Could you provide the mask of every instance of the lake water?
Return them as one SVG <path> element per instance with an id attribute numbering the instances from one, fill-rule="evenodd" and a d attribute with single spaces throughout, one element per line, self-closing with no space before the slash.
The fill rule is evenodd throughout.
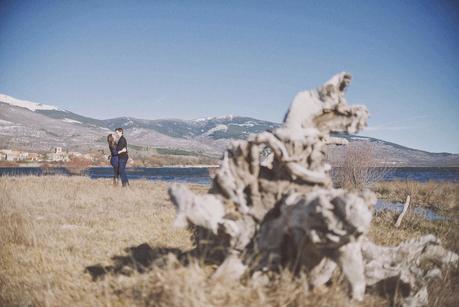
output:
<path id="1" fill-rule="evenodd" d="M 428 220 L 436 221 L 439 220 L 447 220 L 448 218 L 444 216 L 440 215 L 436 213 L 432 210 L 427 208 L 418 207 L 412 208 L 412 206 L 410 206 L 408 210 L 412 210 L 415 214 L 420 216 Z M 378 199 L 376 205 L 375 204 L 375 209 L 377 212 L 387 210 L 392 211 L 397 213 L 401 213 L 403 209 L 404 205 L 404 204 L 396 202 L 389 202 L 384 200 Z"/>
<path id="2" fill-rule="evenodd" d="M 160 180 L 170 182 L 194 183 L 201 184 L 210 184 L 211 180 L 208 169 L 200 167 L 191 167 L 187 168 L 177 167 L 159 167 L 157 168 L 129 168 L 127 172 L 130 180 L 140 179 L 155 180 Z M 411 180 L 424 182 L 429 180 L 438 181 L 446 181 L 459 182 L 459 167 L 452 168 L 426 167 L 414 168 L 405 167 L 401 168 L 392 168 L 386 172 L 384 180 Z M 29 168 L 21 167 L 15 168 L 0 168 L 0 176 L 11 175 L 71 175 L 65 168 L 60 168 L 42 169 L 38 167 L 31 167 Z M 113 174 L 112 168 L 108 167 L 95 167 L 87 170 L 86 175 L 93 179 L 102 178 L 112 178 Z"/>
<path id="3" fill-rule="evenodd" d="M 180 168 L 182 167 L 160 167 L 158 168 L 130 168 L 127 172 L 129 179 L 139 179 L 158 180 L 170 182 L 194 183 L 199 184 L 210 184 L 211 180 L 208 169 L 200 167 Z M 93 179 L 100 178 L 113 178 L 113 168 L 96 167 L 98 168 L 92 168 L 87 171 L 87 175 Z"/>
<path id="4" fill-rule="evenodd" d="M 400 167 L 398 168 L 387 168 L 382 171 L 386 173 L 383 180 L 393 181 L 394 180 L 409 180 L 419 181 L 423 182 L 432 180 L 433 181 L 446 181 L 459 182 L 459 167 Z"/>

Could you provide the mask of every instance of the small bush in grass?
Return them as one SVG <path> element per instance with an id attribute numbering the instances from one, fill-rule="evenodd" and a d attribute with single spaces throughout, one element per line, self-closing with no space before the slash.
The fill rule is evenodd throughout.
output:
<path id="1" fill-rule="evenodd" d="M 384 179 L 388 171 L 388 169 L 384 167 L 378 167 L 376 153 L 373 144 L 366 142 L 359 144 L 350 144 L 342 148 L 344 149 L 344 157 L 333 170 L 332 174 L 334 182 L 337 187 L 349 189 L 355 189 L 360 190 L 366 188 L 370 188 L 374 183 Z"/>

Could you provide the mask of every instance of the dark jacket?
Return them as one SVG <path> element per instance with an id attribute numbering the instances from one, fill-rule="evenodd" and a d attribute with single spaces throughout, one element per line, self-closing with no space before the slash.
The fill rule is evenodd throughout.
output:
<path id="1" fill-rule="evenodd" d="M 127 150 L 127 142 L 124 136 L 121 136 L 117 144 L 116 150 L 117 152 L 121 151 L 124 147 Z M 120 159 L 128 159 L 128 155 L 127 151 L 126 152 L 120 153 L 119 156 Z"/>
<path id="2" fill-rule="evenodd" d="M 109 144 L 110 153 L 111 157 L 113 157 L 118 156 L 117 145 L 111 146 Z"/>

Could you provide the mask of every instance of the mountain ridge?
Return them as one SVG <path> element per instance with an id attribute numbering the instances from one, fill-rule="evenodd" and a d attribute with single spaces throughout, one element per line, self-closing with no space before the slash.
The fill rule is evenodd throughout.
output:
<path id="1" fill-rule="evenodd" d="M 86 151 L 96 148 L 105 148 L 105 138 L 108 133 L 119 127 L 125 128 L 130 144 L 146 147 L 168 148 L 183 150 L 190 150 L 197 153 L 217 157 L 228 146 L 231 140 L 247 138 L 249 134 L 275 129 L 281 124 L 244 116 L 226 115 L 192 119 L 143 119 L 127 116 L 105 119 L 97 119 L 81 115 L 52 106 L 27 101 L 26 105 L 13 102 L 22 101 L 9 96 L 0 94 L 0 142 L 8 147 L 27 149 L 34 147 L 40 150 L 48 150 L 55 146 L 64 146 L 73 150 Z M 353 143 L 367 142 L 373 144 L 388 165 L 404 166 L 408 165 L 425 166 L 459 166 L 459 154 L 445 153 L 433 153 L 366 136 L 358 135 L 337 134 Z M 331 152 L 337 155 L 342 155 L 339 150 L 331 148 Z"/>

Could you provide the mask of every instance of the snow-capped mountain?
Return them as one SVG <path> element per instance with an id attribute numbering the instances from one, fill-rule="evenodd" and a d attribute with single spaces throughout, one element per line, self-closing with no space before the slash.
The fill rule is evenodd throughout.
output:
<path id="1" fill-rule="evenodd" d="M 11 105 L 12 106 L 24 108 L 32 111 L 43 110 L 60 110 L 56 107 L 39 103 L 32 102 L 30 101 L 17 99 L 7 95 L 1 94 L 0 95 L 0 102 Z"/>
<path id="2" fill-rule="evenodd" d="M 125 129 L 139 128 L 146 129 L 151 129 L 169 136 L 184 139 L 193 139 L 199 137 L 206 137 L 214 140 L 225 139 L 242 139 L 246 137 L 251 133 L 258 133 L 266 130 L 276 128 L 278 124 L 266 121 L 246 117 L 232 116 L 227 116 L 211 117 L 203 119 L 188 120 L 172 119 L 167 119 L 149 120 L 126 117 L 104 120 L 105 126 L 114 129 L 119 126 Z"/>
<path id="3" fill-rule="evenodd" d="M 93 149 L 102 149 L 106 147 L 106 136 L 118 126 L 124 129 L 130 145 L 134 145 L 138 148 L 149 147 L 185 150 L 191 152 L 218 157 L 232 139 L 243 139 L 252 133 L 257 133 L 276 128 L 280 124 L 247 117 L 230 115 L 202 118 L 192 120 L 170 119 L 157 119 L 153 120 L 124 117 L 101 120 L 83 116 L 75 113 L 52 106 L 18 99 L 5 95 L 0 95 L 0 148 L 10 148 L 37 151 L 47 151 L 56 146 L 60 146 L 73 150 L 84 152 Z M 368 137 L 344 134 L 340 136 L 352 142 L 367 142 L 372 144 L 379 157 L 383 157 L 383 164 L 395 166 L 459 166 L 459 155 L 446 153 L 431 153 Z M 330 152 L 336 156 L 342 155 L 343 150 L 339 148 L 331 148 Z"/>
<path id="4" fill-rule="evenodd" d="M 51 148 L 59 146 L 71 149 L 80 149 L 85 152 L 93 146 L 95 140 L 100 139 L 101 135 L 107 134 L 109 130 L 99 125 L 89 125 L 81 121 L 79 117 L 72 113 L 53 106 L 16 99 L 5 95 L 0 95 L 0 145 L 2 149 L 6 148 L 13 149 L 21 149 L 33 151 L 49 151 Z"/>

